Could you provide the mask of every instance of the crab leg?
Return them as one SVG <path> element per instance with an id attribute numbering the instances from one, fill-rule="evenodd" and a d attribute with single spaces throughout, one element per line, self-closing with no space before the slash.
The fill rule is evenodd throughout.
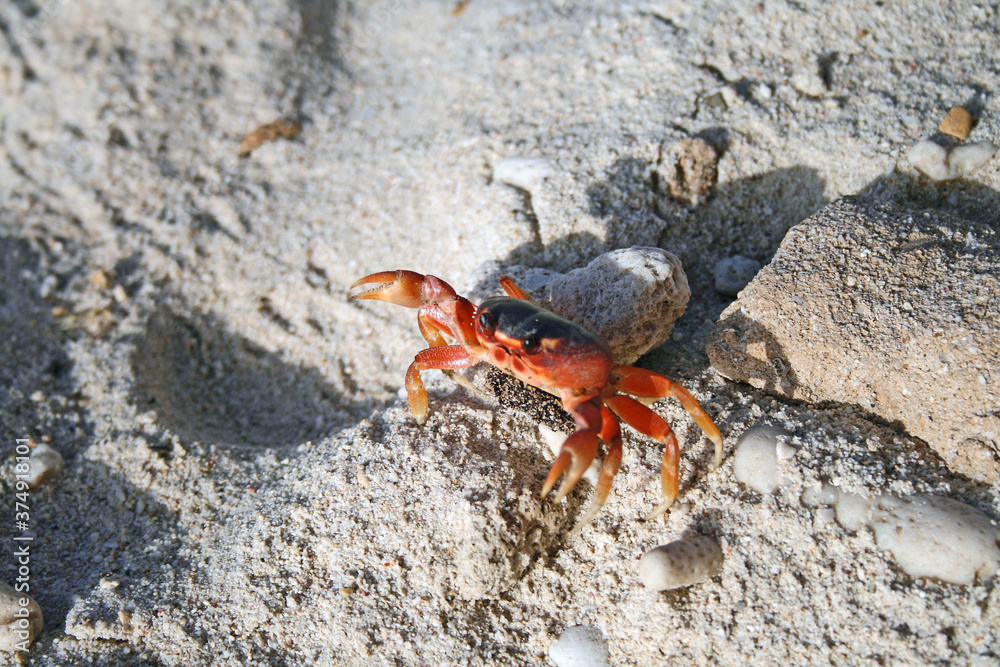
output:
<path id="1" fill-rule="evenodd" d="M 566 496 L 588 468 L 596 456 L 598 448 L 598 437 L 596 431 L 582 430 L 574 433 L 564 442 L 557 457 L 552 466 L 543 486 L 541 497 L 545 497 L 553 487 L 556 481 L 565 470 L 569 468 L 567 476 L 560 487 L 556 495 L 556 500 L 560 500 Z"/>
<path id="2" fill-rule="evenodd" d="M 563 472 L 572 464 L 569 473 L 556 494 L 556 500 L 560 500 L 568 494 L 596 457 L 598 446 L 598 433 L 602 426 L 602 409 L 597 396 L 564 396 L 563 401 L 564 407 L 574 418 L 579 429 L 564 442 L 557 457 L 552 466 L 543 486 L 541 497 L 545 497 Z"/>
<path id="3" fill-rule="evenodd" d="M 445 345 L 424 349 L 416 354 L 405 375 L 405 385 L 408 395 L 408 402 L 411 412 L 418 423 L 422 425 L 426 421 L 428 406 L 428 400 L 426 390 L 420 376 L 420 371 L 431 369 L 447 370 L 465 368 L 478 362 L 463 345 Z"/>
<path id="4" fill-rule="evenodd" d="M 609 408 L 602 405 L 602 425 L 599 437 L 607 446 L 608 450 L 603 462 L 592 502 L 586 513 L 579 520 L 573 530 L 573 534 L 577 533 L 597 515 L 610 494 L 614 477 L 617 475 L 622 460 L 622 447 L 621 430 L 618 420 Z"/>
<path id="5" fill-rule="evenodd" d="M 677 399 L 705 434 L 715 444 L 715 459 L 713 469 L 721 465 L 723 450 L 723 439 L 717 426 L 692 395 L 683 387 L 664 376 L 649 370 L 628 366 L 619 366 L 612 371 L 619 376 L 613 384 L 616 389 L 640 398 L 661 398 L 671 395 Z"/>
<path id="6" fill-rule="evenodd" d="M 669 425 L 656 413 L 632 397 L 620 395 L 605 398 L 606 403 L 621 419 L 640 432 L 656 440 L 664 445 L 664 453 L 661 468 L 661 480 L 663 500 L 646 518 L 648 520 L 654 518 L 667 510 L 677 497 L 679 485 L 679 445 L 676 437 Z"/>
<path id="7" fill-rule="evenodd" d="M 499 278 L 500 284 L 506 293 L 510 297 L 535 303 L 531 297 L 519 287 L 515 283 L 513 279 L 510 276 L 504 275 Z"/>

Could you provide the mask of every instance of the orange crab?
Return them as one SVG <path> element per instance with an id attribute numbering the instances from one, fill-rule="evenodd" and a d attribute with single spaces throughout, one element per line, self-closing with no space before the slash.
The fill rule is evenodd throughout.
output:
<path id="1" fill-rule="evenodd" d="M 616 415 L 637 430 L 666 446 L 661 471 L 663 501 L 647 516 L 648 520 L 666 511 L 678 495 L 679 445 L 668 423 L 640 401 L 650 402 L 671 395 L 677 399 L 715 446 L 715 467 L 721 463 L 723 441 L 718 427 L 693 396 L 679 384 L 655 372 L 631 366 L 614 366 L 612 350 L 603 338 L 533 302 L 507 275 L 499 279 L 508 296 L 487 298 L 477 307 L 438 277 L 403 270 L 374 273 L 355 282 L 351 288 L 379 282 L 378 286 L 356 294 L 351 298 L 379 300 L 418 309 L 418 327 L 430 346 L 416 354 L 405 375 L 409 406 L 418 423 L 425 423 L 429 401 L 419 372 L 430 369 L 450 370 L 469 367 L 483 360 L 525 382 L 559 397 L 579 429 L 564 442 L 540 493 L 545 497 L 568 467 L 568 473 L 556 495 L 557 500 L 567 495 L 597 456 L 599 439 L 607 448 L 591 507 L 577 525 L 581 528 L 595 516 L 607 499 L 622 458 L 621 430 Z"/>

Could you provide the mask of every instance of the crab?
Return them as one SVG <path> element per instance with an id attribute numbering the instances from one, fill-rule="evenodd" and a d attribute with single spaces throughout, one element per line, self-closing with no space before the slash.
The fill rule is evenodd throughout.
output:
<path id="1" fill-rule="evenodd" d="M 543 485 L 540 495 L 545 498 L 565 471 L 566 475 L 555 496 L 557 502 L 568 494 L 596 458 L 601 440 L 607 448 L 591 504 L 577 525 L 578 530 L 594 518 L 608 498 L 622 459 L 622 439 L 619 419 L 665 446 L 661 470 L 662 501 L 646 518 L 651 519 L 665 512 L 678 496 L 679 442 L 669 425 L 645 404 L 671 395 L 677 399 L 715 446 L 715 468 L 722 462 L 723 439 L 714 421 L 684 387 L 656 372 L 632 366 L 614 365 L 612 347 L 600 336 L 534 302 L 508 275 L 498 279 L 508 297 L 489 297 L 476 306 L 442 279 L 406 270 L 371 273 L 350 286 L 375 285 L 351 296 L 355 299 L 374 299 L 416 309 L 419 328 L 429 347 L 418 352 L 404 374 L 410 412 L 420 425 L 427 420 L 428 398 L 420 373 L 433 368 L 448 372 L 486 362 L 524 382 L 557 396 L 578 427 L 563 443 Z"/>

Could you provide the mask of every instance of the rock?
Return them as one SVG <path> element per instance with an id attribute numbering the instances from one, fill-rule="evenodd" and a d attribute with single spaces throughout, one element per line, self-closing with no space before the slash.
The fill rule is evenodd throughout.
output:
<path id="1" fill-rule="evenodd" d="M 794 73 L 791 78 L 791 85 L 800 93 L 811 98 L 819 98 L 824 96 L 827 92 L 827 87 L 818 68 L 809 67 L 801 69 Z"/>
<path id="2" fill-rule="evenodd" d="M 926 138 L 914 145 L 907 154 L 907 158 L 913 167 L 934 181 L 942 181 L 953 180 L 977 170 L 990 160 L 997 151 L 997 147 L 990 141 L 983 141 L 953 146 L 946 146 Z"/>
<path id="3" fill-rule="evenodd" d="M 1000 242 L 993 228 L 935 212 L 913 213 L 891 205 L 870 205 L 851 197 L 834 202 L 789 231 L 775 256 L 721 316 L 706 348 L 712 364 L 723 376 L 762 388 L 776 395 L 812 402 L 833 401 L 858 405 L 904 427 L 936 449 L 954 471 L 991 484 L 1000 480 L 1000 312 L 995 296 L 1000 292 Z"/>
<path id="4" fill-rule="evenodd" d="M 997 148 L 992 142 L 984 140 L 977 142 L 964 144 L 954 147 L 950 152 L 948 161 L 950 178 L 952 179 L 972 173 L 987 163 L 997 152 Z"/>
<path id="5" fill-rule="evenodd" d="M 690 296 L 690 289 L 680 261 L 675 255 L 659 248 L 634 247 L 612 251 L 599 256 L 584 267 L 561 274 L 534 268 L 515 266 L 504 267 L 494 262 L 486 263 L 475 272 L 474 281 L 479 287 L 468 292 L 476 303 L 488 294 L 497 293 L 498 277 L 507 273 L 538 302 L 562 316 L 581 324 L 606 339 L 614 351 L 616 364 L 632 364 L 643 354 L 666 341 L 676 320 L 683 314 Z"/>
<path id="6" fill-rule="evenodd" d="M 920 494 L 902 497 L 892 494 L 879 495 L 870 500 L 826 484 L 819 490 L 808 489 L 803 492 L 802 501 L 805 506 L 833 505 L 837 522 L 848 531 L 855 532 L 866 526 L 870 527 L 880 548 L 890 553 L 903 571 L 914 577 L 929 577 L 956 584 L 969 585 L 977 580 L 984 581 L 995 575 L 1000 567 L 1000 530 L 992 519 L 974 507 L 950 498 L 929 494 Z M 819 519 L 824 510 L 816 510 Z"/>
<path id="7" fill-rule="evenodd" d="M 41 610 L 37 602 L 26 593 L 20 592 L 13 587 L 5 583 L 0 583 L 0 650 L 11 652 L 18 651 L 27 651 L 30 646 L 43 629 L 43 618 Z"/>
<path id="8" fill-rule="evenodd" d="M 969 585 L 977 579 L 985 580 L 997 573 L 1000 563 L 1000 531 L 991 519 L 975 508 L 953 499 L 929 494 L 903 498 L 887 495 L 882 497 L 875 503 L 871 524 L 879 547 L 889 551 L 907 574 L 916 577 L 933 577 L 950 583 Z"/>
<path id="9" fill-rule="evenodd" d="M 738 255 L 718 261 L 713 268 L 716 291 L 727 296 L 736 296 L 753 278 L 761 268 L 761 264 L 755 260 Z"/>
<path id="10" fill-rule="evenodd" d="M 762 494 L 771 494 L 778 488 L 781 478 L 779 467 L 779 458 L 789 459 L 787 449 L 791 449 L 794 456 L 794 449 L 780 442 L 778 437 L 788 435 L 783 429 L 771 425 L 763 424 L 752 427 L 739 436 L 733 458 L 733 475 L 739 482 Z M 782 453 L 779 457 L 779 447 Z"/>
<path id="11" fill-rule="evenodd" d="M 830 484 L 825 484 L 819 489 L 808 488 L 803 491 L 801 498 L 802 504 L 807 507 L 817 507 L 821 505 L 832 505 L 835 518 L 842 527 L 851 532 L 855 532 L 868 523 L 870 517 L 872 501 L 857 494 L 845 492 Z M 825 513 L 822 519 L 823 523 L 830 523 Z"/>
<path id="12" fill-rule="evenodd" d="M 938 131 L 942 133 L 956 138 L 961 141 L 965 140 L 971 132 L 973 120 L 970 112 L 961 106 L 954 106 L 950 110 L 939 126 Z"/>
<path id="13" fill-rule="evenodd" d="M 668 184 L 668 193 L 675 199 L 695 206 L 717 184 L 719 152 L 705 140 L 698 138 L 688 138 L 682 140 L 665 151 L 664 166 L 658 170 L 661 180 Z"/>
<path id="14" fill-rule="evenodd" d="M 65 468 L 65 463 L 60 453 L 49 445 L 43 443 L 36 446 L 30 454 L 28 462 L 28 472 L 25 479 L 30 488 L 34 488 L 59 475 Z"/>
<path id="15" fill-rule="evenodd" d="M 609 663 L 609 653 L 606 640 L 599 628 L 589 625 L 578 625 L 566 629 L 549 649 L 549 658 L 559 667 L 607 667 Z"/>
<path id="16" fill-rule="evenodd" d="M 723 560 L 723 554 L 720 546 L 716 540 L 706 536 L 696 535 L 682 538 L 668 544 L 659 546 L 647 552 L 640 558 L 638 566 L 638 576 L 644 586 L 656 591 L 661 591 L 691 586 L 706 581 L 720 571 Z"/>

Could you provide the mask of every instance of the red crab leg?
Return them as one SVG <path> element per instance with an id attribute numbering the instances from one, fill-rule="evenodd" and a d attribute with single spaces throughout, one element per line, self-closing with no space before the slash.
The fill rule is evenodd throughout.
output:
<path id="1" fill-rule="evenodd" d="M 620 377 L 612 383 L 616 389 L 640 398 L 662 398 L 673 394 L 715 446 L 715 459 L 713 468 L 717 468 L 721 463 L 723 451 L 723 439 L 717 426 L 692 395 L 683 387 L 664 376 L 649 370 L 628 366 L 618 366 L 612 372 Z"/>
<path id="2" fill-rule="evenodd" d="M 510 276 L 504 275 L 499 278 L 500 284 L 508 295 L 513 298 L 531 301 L 530 297 L 514 283 L 513 279 Z"/>
<path id="3" fill-rule="evenodd" d="M 675 435 L 670 427 L 659 415 L 629 396 L 618 395 L 604 398 L 605 402 L 621 419 L 640 432 L 656 440 L 664 445 L 664 452 L 661 473 L 662 494 L 664 499 L 646 518 L 648 520 L 654 518 L 667 510 L 677 497 L 679 484 L 679 446 Z"/>
<path id="4" fill-rule="evenodd" d="M 471 356 L 466 348 L 460 345 L 446 345 L 422 350 L 416 354 L 414 360 L 408 368 L 405 377 L 405 386 L 407 390 L 410 410 L 417 422 L 422 425 L 426 421 L 428 406 L 427 394 L 423 383 L 420 377 L 420 371 L 430 369 L 439 369 L 443 370 L 464 368 L 475 364 L 478 360 Z"/>
<path id="5" fill-rule="evenodd" d="M 540 305 L 523 290 L 515 284 L 514 280 L 510 276 L 504 275 L 498 279 L 501 285 L 509 297 L 528 301 L 537 305 Z"/>
<path id="6" fill-rule="evenodd" d="M 572 533 L 577 533 L 597 515 L 610 494 L 613 481 L 618 472 L 622 457 L 622 447 L 621 430 L 618 420 L 608 407 L 601 405 L 602 426 L 599 437 L 609 448 L 604 459 L 592 502 L 587 512 L 578 522 Z"/>
<path id="7" fill-rule="evenodd" d="M 567 495 L 596 457 L 598 446 L 598 430 L 602 425 L 601 408 L 598 397 L 564 397 L 563 402 L 565 408 L 574 418 L 580 430 L 572 434 L 563 444 L 557 457 L 552 466 L 543 486 L 541 497 L 545 497 L 563 472 L 573 463 L 566 478 L 556 494 L 556 500 L 560 500 Z"/>
<path id="8" fill-rule="evenodd" d="M 433 320 L 424 313 L 418 313 L 418 326 L 421 333 L 431 347 L 438 347 L 447 345 L 447 342 L 441 334 L 441 330 Z"/>
<path id="9" fill-rule="evenodd" d="M 598 448 L 598 436 L 595 431 L 587 430 L 582 430 L 574 433 L 564 442 L 557 457 L 552 466 L 543 486 L 541 497 L 545 497 L 550 491 L 561 474 L 572 464 L 568 474 L 556 494 L 556 500 L 560 500 L 566 496 L 590 465 L 596 456 Z"/>

